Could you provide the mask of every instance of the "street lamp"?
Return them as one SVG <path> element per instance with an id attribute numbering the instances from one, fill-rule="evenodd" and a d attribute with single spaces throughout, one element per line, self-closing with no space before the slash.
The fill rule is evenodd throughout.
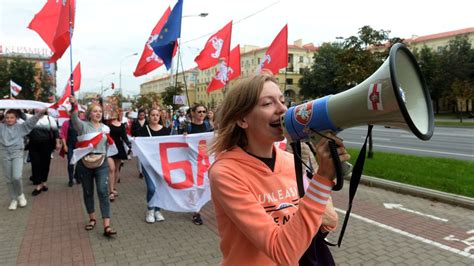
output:
<path id="1" fill-rule="evenodd" d="M 200 13 L 198 14 L 188 15 L 184 15 L 182 16 L 183 18 L 188 17 L 204 17 L 208 16 L 208 13 Z"/>
<path id="2" fill-rule="evenodd" d="M 111 75 L 115 75 L 115 72 L 111 72 L 113 73 L 109 73 L 103 76 L 101 80 L 101 98 L 104 92 L 103 86 L 103 82 L 106 77 Z"/>
<path id="3" fill-rule="evenodd" d="M 120 94 L 122 94 L 122 64 L 124 60 L 130 57 L 138 55 L 138 53 L 136 52 L 131 54 L 130 54 L 124 57 L 120 62 L 119 80 L 119 84 Z"/>

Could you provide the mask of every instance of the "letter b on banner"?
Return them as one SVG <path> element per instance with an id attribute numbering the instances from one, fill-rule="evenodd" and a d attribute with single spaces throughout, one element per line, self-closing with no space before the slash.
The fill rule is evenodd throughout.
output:
<path id="1" fill-rule="evenodd" d="M 158 146 L 160 146 L 160 154 L 163 173 L 163 177 L 170 187 L 177 189 L 184 189 L 192 187 L 194 182 L 193 181 L 192 164 L 188 161 L 182 161 L 174 162 L 170 163 L 168 159 L 168 154 L 167 150 L 174 148 L 187 148 L 190 146 L 186 143 L 162 143 Z M 185 180 L 181 182 L 177 183 L 173 183 L 171 179 L 171 171 L 176 169 L 182 169 L 185 174 Z"/>
<path id="2" fill-rule="evenodd" d="M 192 168 L 192 164 L 189 160 L 173 162 L 169 162 L 168 153 L 168 149 L 179 148 L 184 148 L 187 153 L 189 146 L 187 143 L 173 142 L 175 143 L 161 143 L 159 146 L 160 155 L 163 174 L 163 177 L 170 187 L 177 189 L 184 189 L 193 187 L 194 183 L 194 177 Z M 200 140 L 198 145 L 197 166 L 197 176 L 196 178 L 197 186 L 202 186 L 204 182 L 204 175 L 210 167 L 209 157 L 206 150 L 206 140 Z M 185 175 L 185 180 L 181 182 L 177 183 L 173 183 L 171 176 L 171 171 L 179 169 L 183 171 Z"/>

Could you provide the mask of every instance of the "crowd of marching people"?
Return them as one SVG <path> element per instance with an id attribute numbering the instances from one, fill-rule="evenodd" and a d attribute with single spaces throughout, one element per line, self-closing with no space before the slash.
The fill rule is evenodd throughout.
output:
<path id="1" fill-rule="evenodd" d="M 104 115 L 104 107 L 98 103 L 92 103 L 85 110 L 79 106 L 74 96 L 68 97 L 71 107 L 69 114 L 70 120 L 58 127 L 54 118 L 47 115 L 47 109 L 37 110 L 31 115 L 17 110 L 7 110 L 0 124 L 0 152 L 10 200 L 9 210 L 13 211 L 27 205 L 22 179 L 25 148 L 32 166 L 31 180 L 35 187 L 31 195 L 36 196 L 48 191 L 47 181 L 54 149 L 67 158 L 68 179 L 64 181 L 71 187 L 76 183 L 82 185 L 84 205 L 90 218 L 83 229 L 92 230 L 96 227 L 95 190 L 99 201 L 104 237 L 113 237 L 118 233 L 111 225 L 111 204 L 119 195 L 120 170 L 124 162 L 129 159 L 132 138 L 164 137 L 169 135 L 205 133 L 216 131 L 208 151 L 215 156 L 215 160 L 208 170 L 210 187 L 221 242 L 220 246 L 223 254 L 222 264 L 235 265 L 245 264 L 250 261 L 257 264 L 279 264 L 334 265 L 332 256 L 324 241 L 325 235 L 336 228 L 339 220 L 331 201 L 331 190 L 334 185 L 335 170 L 328 143 L 334 140 L 341 163 L 351 159 L 341 140 L 328 132 L 321 140 L 307 143 L 299 156 L 301 160 L 308 163 L 299 166 L 293 161 L 295 157 L 279 147 L 285 138 L 280 120 L 287 109 L 284 97 L 275 78 L 266 72 L 243 80 L 231 90 L 219 108 L 217 120 L 214 120 L 214 112 L 197 103 L 187 110 L 180 109 L 173 113 L 157 104 L 148 109 L 139 109 L 134 120 L 129 111 L 123 118 L 120 110 L 113 110 Z M 138 178 L 144 178 L 147 205 L 145 220 L 149 224 L 166 220 L 160 209 L 151 202 L 157 191 L 156 181 L 138 159 Z M 304 185 L 307 194 L 300 194 L 295 178 L 298 166 L 307 171 Z M 200 214 L 196 212 L 192 217 L 193 224 L 202 225 L 203 221 Z"/>
<path id="2" fill-rule="evenodd" d="M 207 110 L 206 106 L 198 103 L 188 109 L 179 109 L 174 112 L 170 109 L 162 108 L 158 103 L 149 108 L 139 108 L 134 119 L 131 110 L 122 115 L 121 110 L 113 110 L 105 117 L 102 104 L 94 103 L 85 108 L 76 103 L 75 96 L 70 97 L 71 108 L 68 113 L 70 118 L 64 121 L 59 125 L 58 121 L 45 110 L 37 110 L 31 114 L 26 111 L 13 109 L 0 111 L 0 152 L 11 204 L 7 208 L 12 211 L 27 205 L 27 198 L 23 189 L 22 175 L 24 163 L 31 163 L 31 173 L 30 180 L 34 186 L 30 196 L 36 196 L 49 190 L 47 183 L 51 162 L 55 151 L 65 158 L 68 176 L 65 181 L 70 188 L 75 184 L 82 185 L 84 202 L 90 220 L 85 226 L 86 231 L 94 229 L 97 222 L 94 206 L 94 190 L 96 190 L 103 222 L 105 236 L 110 237 L 117 233 L 110 225 L 110 203 L 115 201 L 119 195 L 117 183 L 120 183 L 120 171 L 126 161 L 131 160 L 131 138 L 148 137 L 209 132 L 214 130 L 213 112 Z M 147 204 L 156 191 L 150 176 L 137 159 L 138 178 L 143 178 L 147 189 L 146 198 Z M 164 217 L 158 206 L 147 206 L 145 221 L 149 223 L 164 221 Z M 199 213 L 194 213 L 191 220 L 197 225 L 202 225 L 203 221 Z M 92 147 L 87 151 L 88 144 L 92 143 L 86 136 L 95 136 Z M 115 150 L 113 154 L 107 153 L 113 142 Z M 78 148 L 87 150 L 81 154 L 73 151 Z"/>

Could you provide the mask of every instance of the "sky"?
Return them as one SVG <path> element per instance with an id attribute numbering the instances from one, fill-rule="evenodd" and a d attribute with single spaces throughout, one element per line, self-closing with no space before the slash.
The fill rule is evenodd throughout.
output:
<path id="1" fill-rule="evenodd" d="M 284 25 L 288 23 L 289 43 L 299 39 L 306 43 L 312 42 L 316 45 L 336 41 L 336 37 L 346 38 L 356 34 L 361 27 L 368 25 L 377 30 L 391 30 L 390 37 L 410 38 L 413 34 L 420 36 L 465 28 L 474 27 L 474 1 L 470 0 L 431 1 L 421 0 L 376 1 L 362 0 L 317 1 L 313 0 L 249 0 L 229 1 L 207 0 L 184 0 L 181 39 L 181 52 L 185 70 L 195 66 L 194 59 L 203 48 L 207 38 L 233 19 L 232 48 L 236 45 L 256 45 L 262 47 L 268 46 Z M 150 33 L 168 6 L 173 7 L 178 0 L 76 0 L 76 22 L 72 45 L 72 61 L 74 66 L 80 60 L 82 71 L 81 91 L 94 91 L 99 93 L 102 85 L 107 86 L 112 82 L 119 86 L 119 74 L 121 69 L 123 93 L 127 95 L 138 94 L 140 85 L 154 77 L 169 73 L 163 66 L 141 77 L 134 77 L 133 73 Z M 37 33 L 27 28 L 29 23 L 36 13 L 40 11 L 46 0 L 0 0 L 0 45 L 39 48 L 48 48 Z M 61 94 L 70 74 L 69 48 L 62 58 L 58 60 L 57 85 L 57 94 Z M 209 13 L 205 18 L 194 16 L 200 13 Z"/>

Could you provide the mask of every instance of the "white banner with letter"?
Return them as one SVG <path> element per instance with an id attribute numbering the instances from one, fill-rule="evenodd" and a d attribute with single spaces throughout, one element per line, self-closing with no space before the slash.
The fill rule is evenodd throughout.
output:
<path id="1" fill-rule="evenodd" d="M 178 135 L 151 137 L 136 137 L 132 142 L 132 150 L 134 155 L 138 157 L 141 163 L 150 177 L 153 184 L 156 189 L 154 194 L 149 203 L 149 206 L 158 207 L 168 210 L 178 212 L 198 212 L 211 198 L 210 188 L 207 170 L 214 161 L 214 157 L 208 155 L 207 149 L 214 133 L 206 133 L 187 135 Z"/>

